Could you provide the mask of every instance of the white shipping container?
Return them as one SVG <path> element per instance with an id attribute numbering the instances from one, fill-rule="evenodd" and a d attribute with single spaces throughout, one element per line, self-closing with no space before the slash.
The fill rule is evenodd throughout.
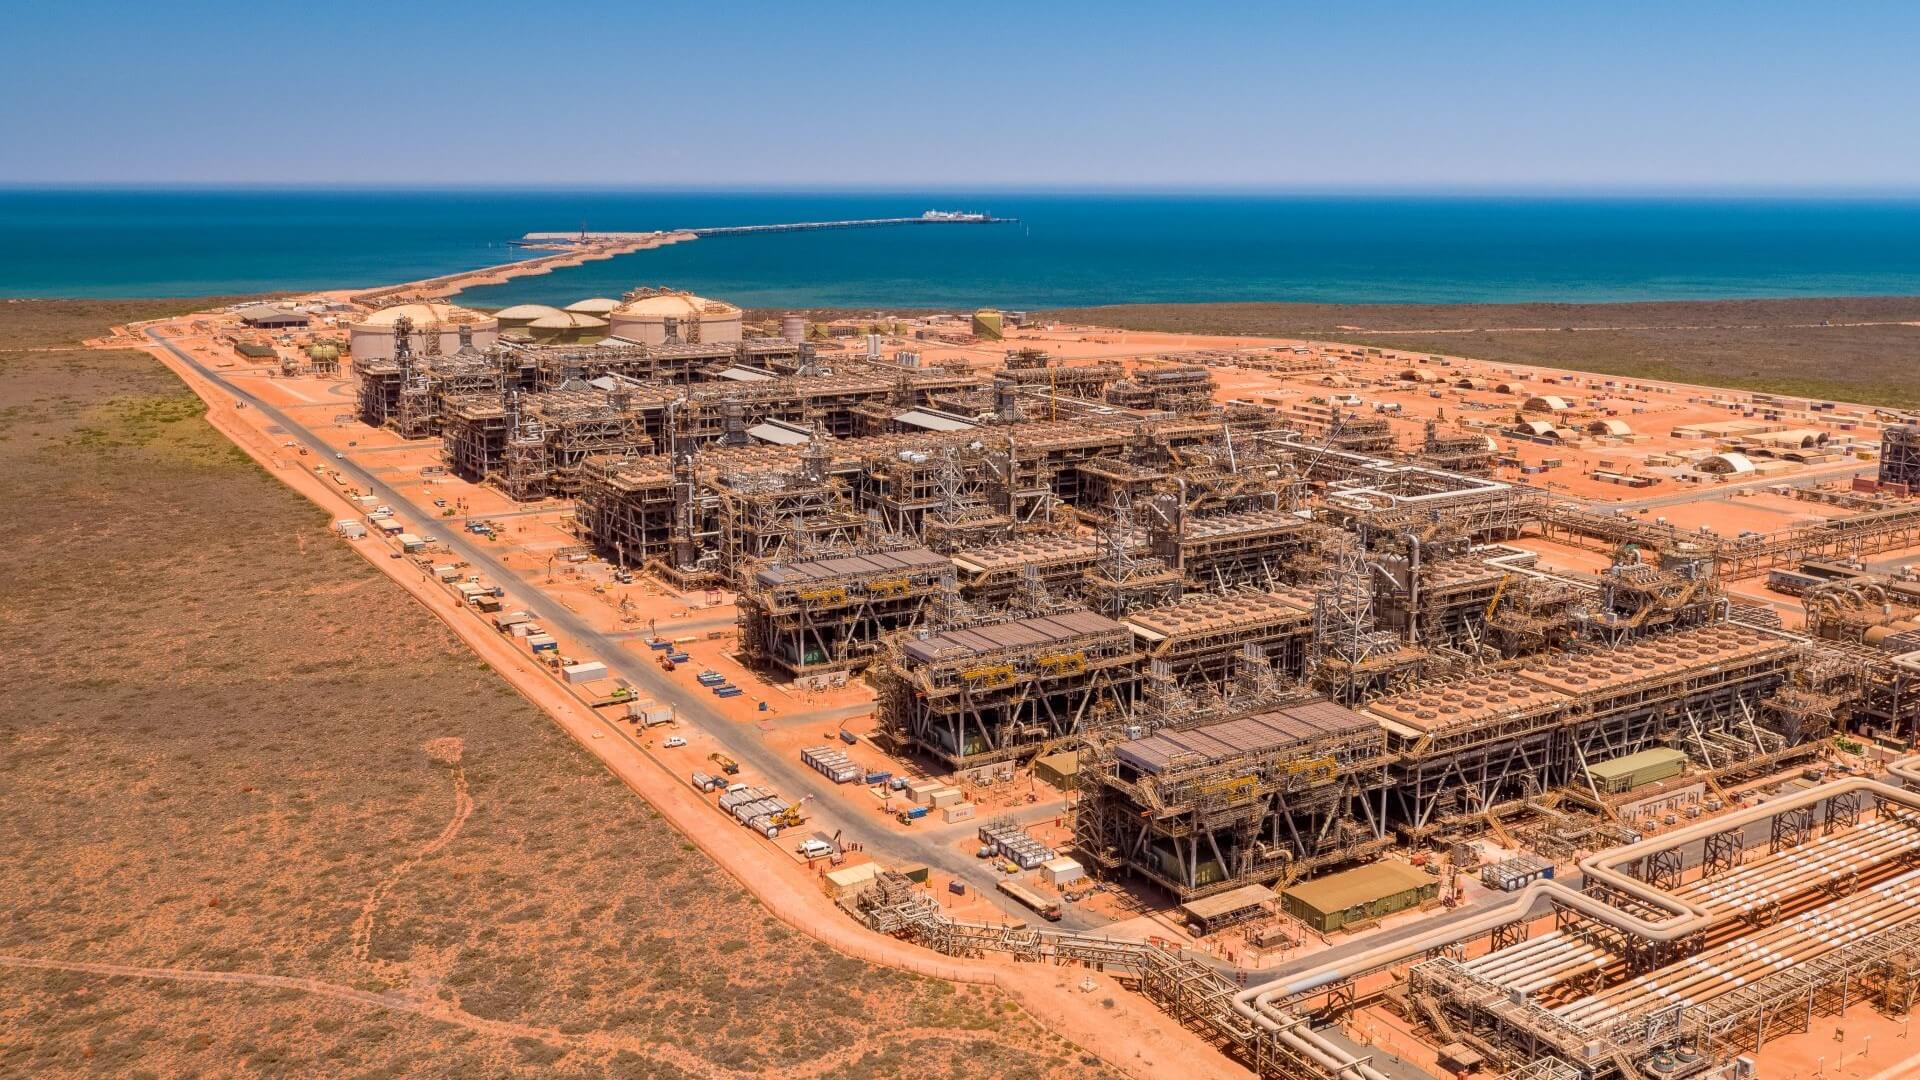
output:
<path id="1" fill-rule="evenodd" d="M 565 680 L 570 683 L 579 683 L 605 679 L 608 673 L 604 663 L 597 661 L 588 661 L 571 665 L 562 669 Z"/>
<path id="2" fill-rule="evenodd" d="M 949 823 L 972 819 L 975 815 L 975 805 L 968 802 L 960 802 L 943 807 L 943 820 Z"/>

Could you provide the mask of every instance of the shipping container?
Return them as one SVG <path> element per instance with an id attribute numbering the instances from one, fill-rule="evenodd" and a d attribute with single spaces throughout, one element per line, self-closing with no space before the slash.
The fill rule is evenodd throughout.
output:
<path id="1" fill-rule="evenodd" d="M 1487 887 L 1509 892 L 1516 891 L 1537 880 L 1552 879 L 1554 872 L 1553 864 L 1537 857 L 1522 855 L 1495 863 L 1482 868 L 1481 875 L 1482 881 Z"/>
<path id="2" fill-rule="evenodd" d="M 850 783 L 860 779 L 864 772 L 842 751 L 828 746 L 817 746 L 803 749 L 800 756 L 805 764 L 839 784 Z"/>

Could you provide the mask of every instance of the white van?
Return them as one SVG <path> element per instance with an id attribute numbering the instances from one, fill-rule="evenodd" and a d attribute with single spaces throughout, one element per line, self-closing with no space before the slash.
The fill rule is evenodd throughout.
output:
<path id="1" fill-rule="evenodd" d="M 796 847 L 796 851 L 809 861 L 819 858 L 829 856 L 833 853 L 833 846 L 825 841 L 816 838 L 804 840 Z"/>

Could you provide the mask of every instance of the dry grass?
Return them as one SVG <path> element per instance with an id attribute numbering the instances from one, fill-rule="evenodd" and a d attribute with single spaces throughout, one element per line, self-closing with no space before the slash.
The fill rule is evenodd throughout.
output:
<path id="1" fill-rule="evenodd" d="M 366 990 L 396 990 L 538 1031 L 518 1039 L 282 989 L 199 985 L 0 968 L 0 1074 L 44 1076 L 332 1075 L 371 1076 L 615 1075 L 1084 1076 L 1080 1052 L 1039 1028 L 1001 994 L 908 976 L 842 957 L 781 925 L 390 583 L 325 532 L 326 515 L 276 483 L 206 426 L 185 387 L 146 355 L 47 348 L 96 334 L 107 321 L 162 314 L 165 304 L 0 304 L 0 398 L 0 548 L 9 558 L 0 604 L 0 828 L 0 955 L 309 977 Z M 452 738 L 474 807 L 453 840 L 410 864 L 455 814 Z M 369 897 L 386 881 L 363 959 L 353 929 Z"/>
<path id="2" fill-rule="evenodd" d="M 1345 305 L 1258 303 L 1122 305 L 1049 312 L 1046 317 L 1125 329 L 1309 338 L 1644 378 L 1653 378 L 1903 407 L 1920 406 L 1920 382 L 1913 369 L 1920 356 L 1920 297 L 1609 304 L 1421 305 Z"/>

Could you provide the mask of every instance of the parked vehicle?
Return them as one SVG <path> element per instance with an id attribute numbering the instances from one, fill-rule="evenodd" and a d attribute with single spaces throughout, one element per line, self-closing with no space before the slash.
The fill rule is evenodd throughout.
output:
<path id="1" fill-rule="evenodd" d="M 1048 921 L 1059 921 L 1062 917 L 1060 905 L 1056 902 L 1048 899 L 1018 882 L 1008 879 L 1003 879 L 997 883 L 1000 891 L 1032 910 Z"/>
<path id="2" fill-rule="evenodd" d="M 685 746 L 687 742 L 685 738 L 676 735 L 667 737 L 662 744 L 663 748 L 676 748 Z"/>

